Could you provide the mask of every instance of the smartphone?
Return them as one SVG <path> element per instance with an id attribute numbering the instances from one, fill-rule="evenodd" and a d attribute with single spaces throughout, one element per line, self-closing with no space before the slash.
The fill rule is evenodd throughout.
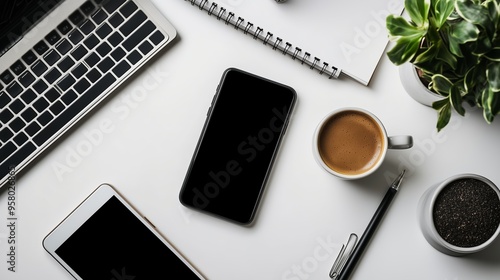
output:
<path id="1" fill-rule="evenodd" d="M 92 280 L 99 279 L 196 279 L 205 279 L 203 275 L 181 255 L 179 251 L 156 231 L 155 227 L 144 217 L 137 212 L 113 187 L 107 184 L 102 184 L 87 198 L 52 231 L 43 239 L 43 246 L 47 252 L 71 274 L 76 279 Z"/>
<path id="2" fill-rule="evenodd" d="M 253 221 L 275 158 L 290 119 L 297 97 L 296 92 L 290 87 L 256 75 L 234 68 L 229 68 L 224 72 L 211 105 L 207 114 L 207 118 L 186 175 L 179 195 L 181 203 L 188 207 L 241 224 L 249 224 Z"/>

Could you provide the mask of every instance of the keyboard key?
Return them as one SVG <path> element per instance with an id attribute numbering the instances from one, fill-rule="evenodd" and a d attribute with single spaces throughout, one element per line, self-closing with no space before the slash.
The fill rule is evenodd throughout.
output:
<path id="1" fill-rule="evenodd" d="M 26 133 L 31 136 L 35 135 L 41 128 L 36 122 L 33 122 L 27 126 L 25 130 Z"/>
<path id="2" fill-rule="evenodd" d="M 99 54 L 101 57 L 105 57 L 111 50 L 111 48 L 107 42 L 102 42 L 96 49 L 96 50 Z"/>
<path id="3" fill-rule="evenodd" d="M 114 50 L 111 54 L 111 56 L 114 60 L 118 62 L 120 60 L 126 55 L 125 51 L 120 47 L 118 47 L 118 48 Z"/>
<path id="4" fill-rule="evenodd" d="M 139 11 L 133 16 L 124 24 L 120 27 L 120 31 L 124 36 L 128 36 L 129 35 L 141 25 L 147 18 L 143 11 Z"/>
<path id="5" fill-rule="evenodd" d="M 72 49 L 72 45 L 71 44 L 68 40 L 64 39 L 59 43 L 57 44 L 56 48 L 59 52 L 61 55 L 65 55 L 68 51 Z"/>
<path id="6" fill-rule="evenodd" d="M 9 70 L 5 70 L 1 75 L 0 73 L 0 78 L 5 84 L 9 84 L 14 78 L 14 77 L 10 71 Z"/>
<path id="7" fill-rule="evenodd" d="M 120 43 L 123 41 L 123 37 L 120 35 L 118 31 L 114 33 L 108 38 L 108 42 L 114 47 L 115 47 Z"/>
<path id="8" fill-rule="evenodd" d="M 18 132 L 26 126 L 26 123 L 19 117 L 18 117 L 12 121 L 9 125 L 9 126 L 14 133 L 16 133 Z"/>
<path id="9" fill-rule="evenodd" d="M 29 50 L 29 51 L 25 53 L 22 57 L 22 58 L 27 65 L 30 65 L 36 60 L 37 56 L 32 52 L 34 51 Z"/>
<path id="10" fill-rule="evenodd" d="M 75 63 L 75 62 L 70 56 L 66 56 L 61 62 L 60 61 L 57 65 L 62 72 L 67 72 Z"/>
<path id="11" fill-rule="evenodd" d="M 85 63 L 90 67 L 92 67 L 96 65 L 100 60 L 99 56 L 95 53 L 94 52 L 85 58 Z"/>
<path id="12" fill-rule="evenodd" d="M 40 115 L 37 119 L 38 122 L 43 126 L 47 125 L 54 117 L 53 116 L 50 112 L 46 111 Z"/>
<path id="13" fill-rule="evenodd" d="M 43 55 L 49 48 L 46 43 L 42 40 L 41 41 L 37 43 L 34 47 L 34 49 L 39 55 Z"/>
<path id="14" fill-rule="evenodd" d="M 132 1 L 128 1 L 121 9 L 120 7 L 120 12 L 121 12 L 123 16 L 127 18 L 128 17 L 138 9 L 137 5 Z"/>
<path id="15" fill-rule="evenodd" d="M 95 26 L 93 22 L 89 20 L 87 20 L 80 26 L 80 30 L 81 30 L 83 34 L 87 35 L 95 29 Z"/>
<path id="16" fill-rule="evenodd" d="M 2 91 L 0 93 L 0 108 L 2 108 L 6 106 L 10 101 L 11 99 L 7 94 L 6 92 Z"/>
<path id="17" fill-rule="evenodd" d="M 21 113 L 21 117 L 28 123 L 32 121 L 37 115 L 37 113 L 30 107 L 28 107 Z"/>
<path id="18" fill-rule="evenodd" d="M 110 14 L 112 13 L 122 5 L 125 1 L 126 0 L 108 0 L 110 1 L 105 1 L 103 5 L 103 8 Z"/>
<path id="19" fill-rule="evenodd" d="M 21 132 L 13 138 L 13 140 L 18 146 L 22 146 L 24 143 L 28 141 L 28 137 L 27 136 L 24 132 Z"/>
<path id="20" fill-rule="evenodd" d="M 100 80 L 90 88 L 87 88 L 87 92 L 78 99 L 49 124 L 32 139 L 38 145 L 45 143 L 48 139 L 54 135 L 78 114 L 83 110 L 105 91 L 113 84 L 116 80 L 112 74 L 109 73 Z"/>
<path id="21" fill-rule="evenodd" d="M 16 82 L 15 82 L 7 86 L 6 90 L 12 98 L 14 98 L 18 96 L 22 91 L 22 87 Z"/>
<path id="22" fill-rule="evenodd" d="M 46 98 L 40 97 L 33 105 L 34 108 L 40 113 L 44 111 L 49 105 L 49 103 L 44 99 Z"/>
<path id="23" fill-rule="evenodd" d="M 128 71 L 131 67 L 124 59 L 123 61 L 122 61 L 112 69 L 113 73 L 119 78 Z"/>
<path id="24" fill-rule="evenodd" d="M 72 75 L 68 74 L 58 82 L 57 86 L 61 89 L 62 92 L 64 92 L 70 88 L 76 81 L 73 77 Z"/>
<path id="25" fill-rule="evenodd" d="M 77 79 L 78 79 L 85 74 L 88 70 L 86 66 L 83 64 L 81 63 L 77 65 L 72 71 L 73 76 Z"/>
<path id="26" fill-rule="evenodd" d="M 55 102 L 49 109 L 55 116 L 59 115 L 64 109 L 65 107 L 62 102 L 58 100 L 58 101 Z"/>
<path id="27" fill-rule="evenodd" d="M 97 69 L 93 69 L 87 73 L 86 77 L 89 81 L 93 83 L 97 81 L 102 75 L 100 73 Z"/>
<path id="28" fill-rule="evenodd" d="M 26 104 L 30 104 L 32 101 L 36 99 L 36 95 L 33 91 L 32 89 L 28 89 L 21 95 L 21 98 Z"/>
<path id="29" fill-rule="evenodd" d="M 42 80 L 37 81 L 33 86 L 33 89 L 39 94 L 40 94 L 48 88 L 47 84 Z"/>
<path id="30" fill-rule="evenodd" d="M 52 68 L 44 77 L 46 81 L 50 84 L 52 84 L 62 75 L 60 71 L 56 68 Z"/>
<path id="31" fill-rule="evenodd" d="M 4 142 L 4 143 L 10 140 L 14 135 L 12 131 L 7 127 L 4 127 L 0 132 L 0 141 Z M 2 150 L 3 152 L 3 149 Z"/>
<path id="32" fill-rule="evenodd" d="M 65 19 L 62 23 L 57 26 L 57 28 L 61 33 L 61 34 L 65 35 L 72 29 L 72 25 L 66 20 Z"/>
<path id="33" fill-rule="evenodd" d="M 150 39 L 153 44 L 157 45 L 166 38 L 165 37 L 159 30 L 157 31 L 150 36 Z"/>
<path id="34" fill-rule="evenodd" d="M 94 21 L 96 25 L 98 25 L 102 23 L 107 17 L 106 11 L 105 13 L 102 9 L 99 9 L 98 11 L 94 13 L 91 17 Z"/>
<path id="35" fill-rule="evenodd" d="M 124 18 L 119 14 L 117 13 L 110 17 L 109 22 L 113 27 L 117 28 L 120 24 L 124 22 Z"/>
<path id="36" fill-rule="evenodd" d="M 30 73 L 32 72 L 26 71 L 19 77 L 19 82 L 26 88 L 30 85 L 35 81 L 35 77 Z"/>
<path id="37" fill-rule="evenodd" d="M 51 45 L 53 45 L 57 43 L 61 37 L 57 31 L 55 30 L 53 30 L 45 37 L 46 41 Z"/>
<path id="38" fill-rule="evenodd" d="M 79 43 L 84 37 L 82 33 L 77 29 L 75 29 L 69 33 L 68 37 L 71 42 L 75 45 Z"/>
<path id="39" fill-rule="evenodd" d="M 79 11 L 75 11 L 69 16 L 69 20 L 75 25 L 77 25 L 85 19 L 84 15 L 80 12 Z"/>
<path id="40" fill-rule="evenodd" d="M 3 109 L 0 113 L 0 121 L 5 124 L 7 124 L 14 116 L 11 111 L 7 109 Z"/>
<path id="41" fill-rule="evenodd" d="M 93 5 L 91 1 L 86 1 L 80 8 L 80 9 L 85 15 L 89 15 L 93 12 L 95 8 L 94 3 Z"/>
<path id="42" fill-rule="evenodd" d="M 112 28 L 106 23 L 97 29 L 96 34 L 102 39 L 103 39 L 112 32 Z"/>
<path id="43" fill-rule="evenodd" d="M 138 29 L 128 38 L 123 42 L 122 46 L 128 51 L 132 50 L 137 45 L 154 31 L 156 27 L 151 21 L 148 21 Z"/>
<path id="44" fill-rule="evenodd" d="M 61 57 L 55 50 L 50 50 L 43 58 L 46 63 L 50 66 L 51 66 L 57 62 Z"/>
<path id="45" fill-rule="evenodd" d="M 60 95 L 58 91 L 54 88 L 49 89 L 44 95 L 45 98 L 51 103 L 58 99 Z"/>
<path id="46" fill-rule="evenodd" d="M 14 73 L 16 75 L 18 75 L 23 72 L 26 68 L 22 62 L 21 60 L 17 60 L 10 68 Z"/>
<path id="47" fill-rule="evenodd" d="M 97 66 L 102 73 L 104 73 L 106 72 L 114 66 L 115 64 L 112 60 L 111 58 L 107 57 L 102 61 L 97 65 Z"/>
<path id="48" fill-rule="evenodd" d="M 92 34 L 92 35 L 87 38 L 84 42 L 85 46 L 90 50 L 94 48 L 100 41 L 96 36 Z"/>
<path id="49" fill-rule="evenodd" d="M 21 100 L 17 99 L 13 101 L 9 107 L 10 110 L 15 114 L 17 114 L 22 111 L 25 107 L 24 103 Z"/>
<path id="50" fill-rule="evenodd" d="M 2 147 L 1 154 L 6 154 L 11 155 L 0 166 L 0 171 L 2 176 L 7 174 L 11 170 L 12 166 L 17 166 L 32 153 L 37 149 L 32 142 L 28 142 L 23 146 L 15 152 L 9 150 L 15 145 L 11 142 L 4 146 L 6 147 Z M 4 148 L 10 148 L 8 150 Z"/>
<path id="51" fill-rule="evenodd" d="M 77 61 L 78 61 L 85 56 L 88 52 L 86 48 L 83 46 L 81 45 L 79 46 L 71 52 L 71 56 Z"/>
<path id="52" fill-rule="evenodd" d="M 61 99 L 64 103 L 64 104 L 68 105 L 72 103 L 78 97 L 76 93 L 72 90 L 68 90 L 61 98 Z"/>
<path id="53" fill-rule="evenodd" d="M 45 72 L 48 68 L 44 62 L 40 60 L 39 60 L 35 62 L 31 68 L 34 74 L 39 77 L 40 76 Z"/>
<path id="54" fill-rule="evenodd" d="M 150 52 L 153 48 L 153 47 L 148 41 L 144 41 L 139 47 L 139 50 L 145 55 Z"/>
<path id="55" fill-rule="evenodd" d="M 136 50 L 133 51 L 127 56 L 127 60 L 134 65 L 142 58 L 142 55 Z"/>
<path id="56" fill-rule="evenodd" d="M 74 89 L 78 94 L 82 94 L 83 93 L 89 88 L 91 84 L 89 83 L 87 79 L 83 78 L 75 84 Z"/>

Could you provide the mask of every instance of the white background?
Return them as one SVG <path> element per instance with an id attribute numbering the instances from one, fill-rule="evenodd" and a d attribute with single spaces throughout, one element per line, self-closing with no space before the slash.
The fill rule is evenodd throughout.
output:
<path id="1" fill-rule="evenodd" d="M 261 44 L 201 12 L 187 1 L 158 1 L 157 5 L 179 31 L 178 41 L 158 57 L 65 137 L 52 149 L 22 173 L 17 181 L 18 223 L 16 273 L 9 272 L 6 261 L 0 262 L 0 279 L 72 279 L 66 271 L 45 252 L 41 244 L 44 237 L 72 210 L 100 184 L 106 182 L 112 184 L 144 215 L 209 279 L 329 279 L 328 273 L 341 245 L 352 231 L 361 235 L 384 194 L 389 183 L 403 168 L 407 169 L 407 176 L 398 194 L 353 275 L 352 279 L 429 279 L 442 280 L 497 279 L 500 274 L 500 243 L 496 242 L 485 251 L 461 258 L 447 256 L 437 251 L 427 243 L 420 231 L 416 217 L 417 201 L 428 187 L 452 175 L 468 172 L 483 175 L 496 183 L 500 182 L 498 168 L 500 121 L 488 126 L 484 121 L 479 110 L 469 109 L 465 117 L 454 115 L 449 126 L 438 134 L 435 129 L 437 112 L 416 102 L 406 94 L 400 82 L 397 69 L 384 55 L 369 86 L 365 87 L 350 79 L 330 80 Z M 223 71 L 229 67 L 236 67 L 291 86 L 298 92 L 298 103 L 271 176 L 255 224 L 250 227 L 243 227 L 186 209 L 179 203 L 178 194 L 215 90 Z M 354 181 L 342 181 L 324 172 L 315 162 L 312 155 L 312 136 L 318 122 L 331 110 L 349 106 L 361 107 L 371 111 L 381 119 L 390 135 L 411 134 L 416 144 L 411 150 L 389 151 L 385 162 L 377 172 L 365 179 Z M 0 226 L 0 260 L 7 260 L 7 226 Z M 5 187 L 0 192 L 0 218 L 7 222 L 7 195 Z M 221 0 L 228 8 L 242 1 Z M 325 28 L 309 32 L 331 32 Z"/>

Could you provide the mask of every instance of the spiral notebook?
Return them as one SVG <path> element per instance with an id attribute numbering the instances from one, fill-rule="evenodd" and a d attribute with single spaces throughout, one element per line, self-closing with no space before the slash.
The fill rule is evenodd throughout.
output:
<path id="1" fill-rule="evenodd" d="M 351 0 L 347 1 L 333 0 L 289 0 L 283 3 L 278 3 L 274 0 L 218 0 L 219 2 L 204 0 L 184 0 L 197 9 L 229 26 L 234 28 L 277 51 L 329 78 L 337 78 L 342 75 L 348 76 L 363 84 L 368 85 L 380 59 L 384 52 L 388 42 L 388 36 L 385 25 L 385 19 L 390 14 L 401 14 L 404 7 L 403 0 Z"/>

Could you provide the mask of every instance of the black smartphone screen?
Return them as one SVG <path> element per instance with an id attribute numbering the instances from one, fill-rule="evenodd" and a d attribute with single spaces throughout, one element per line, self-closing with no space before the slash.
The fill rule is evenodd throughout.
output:
<path id="1" fill-rule="evenodd" d="M 186 206 L 240 223 L 247 224 L 252 221 L 256 210 L 281 139 L 288 123 L 296 98 L 296 92 L 291 88 L 237 69 L 232 68 L 225 71 L 210 110 L 180 193 L 180 200 Z"/>

